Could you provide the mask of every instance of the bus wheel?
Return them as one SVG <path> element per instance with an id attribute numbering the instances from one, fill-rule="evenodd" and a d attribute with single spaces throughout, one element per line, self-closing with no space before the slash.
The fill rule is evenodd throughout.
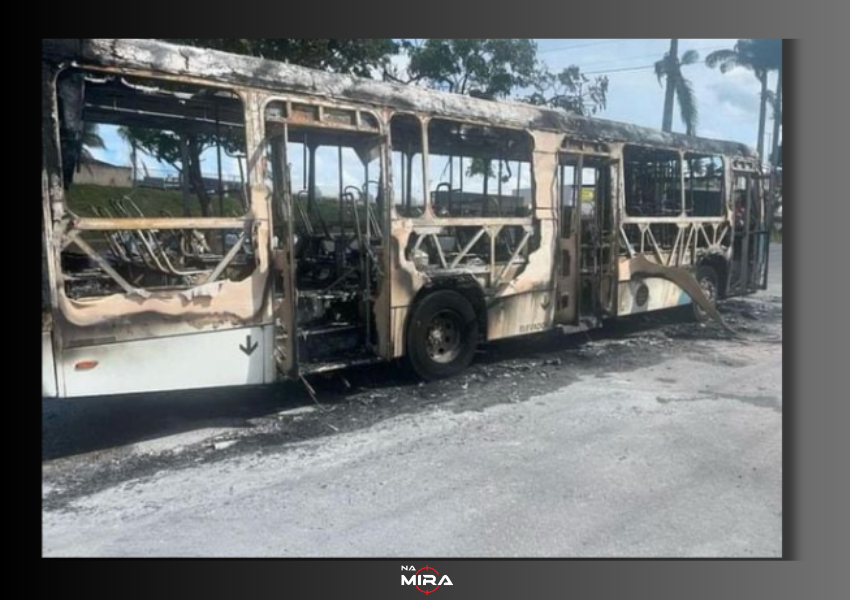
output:
<path id="1" fill-rule="evenodd" d="M 475 312 L 469 301 L 458 292 L 447 290 L 440 290 L 426 296 L 415 307 L 408 326 L 406 361 L 413 372 L 423 379 L 432 380 L 455 376 L 464 370 L 471 362 L 476 348 L 478 336 L 478 324 Z"/>
<path id="2" fill-rule="evenodd" d="M 716 306 L 718 297 L 718 281 L 716 273 L 713 268 L 706 266 L 700 266 L 697 270 L 695 277 L 704 294 L 709 300 L 713 306 Z M 693 314 L 694 320 L 701 323 L 709 320 L 709 314 L 695 302 L 692 302 Z"/>

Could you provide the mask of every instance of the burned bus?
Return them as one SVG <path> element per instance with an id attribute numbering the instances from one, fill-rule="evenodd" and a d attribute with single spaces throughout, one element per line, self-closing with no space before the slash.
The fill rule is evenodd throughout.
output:
<path id="1" fill-rule="evenodd" d="M 696 319 L 717 318 L 716 300 L 765 289 L 769 217 L 757 155 L 744 145 L 675 134 L 511 102 L 498 102 L 328 73 L 265 60 L 145 40 L 105 39 L 43 39 L 43 395 L 67 397 L 266 383 L 380 361 L 404 360 L 422 379 L 455 376 L 471 362 L 477 344 L 559 328 L 588 328 L 621 316 L 692 304 Z M 91 138 L 125 139 L 125 168 L 92 159 Z M 150 177 L 151 160 L 173 166 L 174 176 Z"/>

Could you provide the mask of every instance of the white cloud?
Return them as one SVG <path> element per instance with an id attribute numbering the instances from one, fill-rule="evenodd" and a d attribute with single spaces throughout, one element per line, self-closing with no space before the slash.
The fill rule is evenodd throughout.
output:
<path id="1" fill-rule="evenodd" d="M 669 48 L 669 39 L 589 40 L 538 40 L 540 56 L 550 67 L 557 70 L 575 64 L 591 76 L 606 74 L 609 78 L 608 107 L 599 117 L 659 128 L 661 121 L 665 89 L 659 85 L 652 66 Z M 700 53 L 700 62 L 685 68 L 686 75 L 694 87 L 700 111 L 699 135 L 732 140 L 754 145 L 757 132 L 759 84 L 751 72 L 741 68 L 734 69 L 723 75 L 718 69 L 709 69 L 703 62 L 706 55 L 714 50 L 733 47 L 737 39 L 682 39 L 679 43 L 680 54 L 693 48 Z M 674 119 L 674 131 L 685 131 L 677 113 Z M 772 86 L 775 81 L 773 76 L 768 83 Z"/>

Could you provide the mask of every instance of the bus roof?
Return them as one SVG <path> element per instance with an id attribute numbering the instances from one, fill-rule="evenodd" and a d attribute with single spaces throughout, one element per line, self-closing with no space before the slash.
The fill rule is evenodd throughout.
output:
<path id="1" fill-rule="evenodd" d="M 510 101 L 495 101 L 399 84 L 331 73 L 274 61 L 146 39 L 42 39 L 43 58 L 74 63 L 80 66 L 96 66 L 143 70 L 174 76 L 205 78 L 231 85 L 258 88 L 380 107 L 387 106 L 400 110 L 460 120 L 469 120 L 507 127 L 565 132 L 585 141 L 621 142 L 704 153 L 756 158 L 756 151 L 744 144 L 663 132 L 657 129 L 592 117 Z"/>

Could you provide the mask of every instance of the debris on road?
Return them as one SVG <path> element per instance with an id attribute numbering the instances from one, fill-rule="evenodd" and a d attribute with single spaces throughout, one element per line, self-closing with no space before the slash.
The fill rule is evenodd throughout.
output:
<path id="1" fill-rule="evenodd" d="M 212 448 L 217 451 L 223 450 L 231 447 L 237 443 L 237 440 L 223 440 L 221 441 L 217 441 L 212 444 Z"/>

